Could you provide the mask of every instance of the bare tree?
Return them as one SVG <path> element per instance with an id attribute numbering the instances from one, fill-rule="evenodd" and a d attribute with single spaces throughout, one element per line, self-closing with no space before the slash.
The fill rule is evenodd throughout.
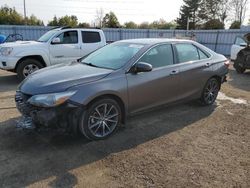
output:
<path id="1" fill-rule="evenodd" d="M 239 22 L 241 25 L 244 21 L 247 9 L 248 1 L 249 0 L 231 0 L 230 4 L 233 12 L 234 14 L 234 19 L 235 21 L 239 21 Z"/>
<path id="2" fill-rule="evenodd" d="M 102 23 L 104 16 L 104 11 L 101 7 L 100 9 L 96 10 L 96 17 L 95 15 L 96 19 L 95 18 L 96 21 L 96 26 L 102 28 Z"/>

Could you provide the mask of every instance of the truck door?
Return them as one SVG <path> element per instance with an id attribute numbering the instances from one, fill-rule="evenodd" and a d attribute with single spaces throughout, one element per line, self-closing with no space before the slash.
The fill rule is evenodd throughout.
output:
<path id="1" fill-rule="evenodd" d="M 50 57 L 51 63 L 52 65 L 60 63 L 67 63 L 77 59 L 81 57 L 80 52 L 80 47 L 79 34 L 77 30 L 69 30 L 71 31 L 67 31 L 63 32 L 57 36 L 55 37 L 60 39 L 60 42 L 55 44 L 51 43 L 50 46 Z"/>

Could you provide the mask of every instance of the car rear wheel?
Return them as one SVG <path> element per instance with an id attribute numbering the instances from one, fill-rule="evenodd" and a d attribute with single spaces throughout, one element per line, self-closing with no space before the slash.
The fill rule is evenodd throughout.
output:
<path id="1" fill-rule="evenodd" d="M 86 109 L 82 115 L 80 122 L 80 128 L 79 126 L 80 133 L 84 135 L 87 138 L 91 140 L 99 140 L 104 139 L 108 137 L 115 132 L 121 122 L 121 109 L 119 105 L 116 101 L 112 99 L 107 98 L 105 99 L 101 99 L 97 101 L 92 104 Z"/>
<path id="2" fill-rule="evenodd" d="M 31 74 L 32 73 L 42 68 L 43 68 L 43 67 L 42 63 L 35 59 L 23 59 L 25 60 L 21 61 L 17 67 L 17 71 L 16 69 L 17 75 L 19 80 L 21 81 Z"/>
<path id="3" fill-rule="evenodd" d="M 203 90 L 202 95 L 200 100 L 203 105 L 210 105 L 214 103 L 218 95 L 220 89 L 220 85 L 219 81 L 215 78 L 210 78 L 207 82 Z"/>

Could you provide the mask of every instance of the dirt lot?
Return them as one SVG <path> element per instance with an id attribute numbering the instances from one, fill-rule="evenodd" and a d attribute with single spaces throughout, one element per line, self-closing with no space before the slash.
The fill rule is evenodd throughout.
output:
<path id="1" fill-rule="evenodd" d="M 172 187 L 236 187 L 250 187 L 250 71 L 243 75 L 236 74 L 234 70 L 230 70 L 230 77 L 227 83 L 223 85 L 222 91 L 216 104 L 210 107 L 201 107 L 195 103 L 191 103 L 163 108 L 141 114 L 128 120 L 126 127 L 121 128 L 116 134 L 107 140 L 96 142 L 89 142 L 84 139 L 77 139 L 66 135 L 51 133 L 25 133 L 15 128 L 15 122 L 20 115 L 16 110 L 13 98 L 18 82 L 13 74 L 0 71 L 0 187 Z"/>

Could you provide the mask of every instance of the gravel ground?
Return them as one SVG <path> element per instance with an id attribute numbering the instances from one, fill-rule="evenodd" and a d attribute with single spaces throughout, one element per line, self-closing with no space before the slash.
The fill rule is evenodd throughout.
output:
<path id="1" fill-rule="evenodd" d="M 90 142 L 82 138 L 72 138 L 71 136 L 48 132 L 34 133 L 28 133 L 15 129 L 15 122 L 21 116 L 16 109 L 13 98 L 18 82 L 15 75 L 0 70 L 0 187 L 134 187 L 222 187 L 246 188 L 250 187 L 250 71 L 240 76 L 231 68 L 227 84 L 223 85 L 220 96 L 215 105 L 208 107 L 202 107 L 194 102 L 156 109 L 130 118 L 125 126 L 120 129 L 115 135 L 104 141 Z"/>

